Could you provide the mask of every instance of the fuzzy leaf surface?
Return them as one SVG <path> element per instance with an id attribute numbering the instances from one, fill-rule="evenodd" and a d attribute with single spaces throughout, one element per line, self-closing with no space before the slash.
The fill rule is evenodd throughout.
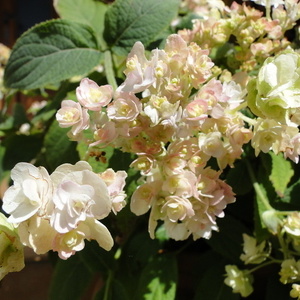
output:
<path id="1" fill-rule="evenodd" d="M 54 84 L 72 77 L 86 74 L 99 63 L 101 53 L 98 49 L 98 44 L 94 32 L 89 26 L 71 21 L 55 19 L 41 23 L 31 28 L 20 37 L 13 48 L 12 52 L 5 70 L 4 81 L 6 87 L 18 89 L 31 89 L 42 88 L 48 85 Z"/>

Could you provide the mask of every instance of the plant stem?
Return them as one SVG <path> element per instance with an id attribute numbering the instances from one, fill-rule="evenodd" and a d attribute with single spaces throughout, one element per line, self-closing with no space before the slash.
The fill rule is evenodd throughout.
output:
<path id="1" fill-rule="evenodd" d="M 107 300 L 109 299 L 109 295 L 111 284 L 113 277 L 113 271 L 109 270 L 108 271 L 108 276 L 107 281 L 105 287 L 105 291 L 103 300 Z"/>
<path id="2" fill-rule="evenodd" d="M 263 203 L 266 208 L 266 209 L 270 210 L 274 210 L 272 206 L 270 205 L 268 200 L 260 186 L 258 182 L 257 181 L 255 176 L 251 165 L 247 159 L 246 162 L 246 163 L 249 174 L 250 177 L 254 188 L 257 195 Z"/>
<path id="3" fill-rule="evenodd" d="M 275 261 L 272 260 L 257 266 L 250 270 L 249 269 L 249 273 L 252 273 L 259 269 L 271 264 L 280 263 L 282 262 L 277 260 Z"/>
<path id="4" fill-rule="evenodd" d="M 106 50 L 104 53 L 104 64 L 106 76 L 108 82 L 112 87 L 114 91 L 116 90 L 118 86 L 116 81 L 115 78 L 115 74 L 114 74 L 112 58 L 111 53 L 109 50 Z"/>

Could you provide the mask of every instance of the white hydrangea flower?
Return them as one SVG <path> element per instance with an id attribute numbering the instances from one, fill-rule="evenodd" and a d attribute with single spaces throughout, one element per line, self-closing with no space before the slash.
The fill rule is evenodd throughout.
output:
<path id="1" fill-rule="evenodd" d="M 240 293 L 242 297 L 246 297 L 250 295 L 253 291 L 252 283 L 253 281 L 253 277 L 248 271 L 244 270 L 239 270 L 237 266 L 233 265 L 227 265 L 226 264 L 225 269 L 227 273 L 225 278 L 224 283 L 229 286 L 233 289 L 233 293 Z"/>
<path id="2" fill-rule="evenodd" d="M 10 214 L 9 221 L 15 223 L 19 223 L 28 219 L 37 213 L 41 215 L 45 214 L 50 200 L 53 194 L 53 185 L 47 170 L 43 167 L 36 167 L 28 163 L 19 163 L 11 170 L 11 177 L 14 183 L 5 193 L 3 199 L 3 209 L 6 213 Z"/>
<path id="3" fill-rule="evenodd" d="M 14 272 L 19 271 L 24 268 L 24 259 L 23 246 L 21 243 L 15 228 L 8 222 L 6 217 L 0 212 L 0 280 L 10 272 Z"/>
<path id="4" fill-rule="evenodd" d="M 258 245 L 256 239 L 246 234 L 243 234 L 243 238 L 244 242 L 243 249 L 244 253 L 240 255 L 240 259 L 246 263 L 244 264 L 259 264 L 265 260 L 268 256 L 270 252 L 265 250 L 266 246 L 266 241 L 264 241 Z"/>
<path id="5" fill-rule="evenodd" d="M 106 217 L 110 213 L 112 206 L 107 187 L 104 181 L 96 174 L 92 170 L 91 166 L 87 162 L 81 161 L 75 164 L 77 165 L 65 164 L 60 166 L 50 175 L 56 187 L 53 199 L 54 207 L 50 222 L 53 227 L 60 233 L 65 233 L 76 228 L 79 222 L 84 220 L 88 217 L 99 219 Z"/>

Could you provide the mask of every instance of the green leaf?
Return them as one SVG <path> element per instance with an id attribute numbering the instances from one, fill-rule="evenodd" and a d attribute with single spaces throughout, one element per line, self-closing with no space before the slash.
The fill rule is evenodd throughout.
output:
<path id="1" fill-rule="evenodd" d="M 267 238 L 269 234 L 267 227 L 263 220 L 262 216 L 264 212 L 269 211 L 269 209 L 265 204 L 265 203 L 262 199 L 264 196 L 267 200 L 267 193 L 265 189 L 263 184 L 257 184 L 260 190 L 260 193 L 256 193 L 256 199 L 254 207 L 254 223 L 255 235 L 258 242 L 260 242 Z"/>
<path id="2" fill-rule="evenodd" d="M 86 144 L 82 142 L 79 142 L 77 146 L 77 150 L 81 159 L 85 159 L 92 167 L 94 172 L 98 173 L 103 172 L 109 167 L 110 160 L 113 155 L 114 151 L 114 148 L 110 146 L 103 148 L 104 149 L 91 148 Z M 83 132 L 84 136 L 87 137 L 91 137 L 93 133 L 89 132 Z M 89 155 L 90 156 L 86 157 L 88 153 Z"/>
<path id="3" fill-rule="evenodd" d="M 226 177 L 226 183 L 228 183 L 232 188 L 234 192 L 235 193 L 239 195 L 244 195 L 250 191 L 253 187 L 247 170 L 247 166 L 246 166 L 244 161 L 240 161 L 236 162 L 235 167 L 230 169 Z M 243 176 L 240 175 L 243 174 Z"/>
<path id="4" fill-rule="evenodd" d="M 76 300 L 82 299 L 83 294 L 87 288 L 91 280 L 93 274 L 79 258 L 80 257 L 75 255 L 71 257 L 66 260 L 58 260 L 54 271 L 50 288 L 49 293 L 49 300 Z"/>
<path id="5" fill-rule="evenodd" d="M 41 88 L 50 85 L 77 75 L 84 75 L 99 63 L 101 54 L 98 49 L 98 44 L 92 29 L 86 25 L 65 20 L 54 19 L 50 21 L 44 22 L 37 25 L 25 32 L 17 41 L 13 49 L 7 65 L 5 69 L 4 81 L 7 88 L 26 89 L 30 89 Z"/>
<path id="6" fill-rule="evenodd" d="M 207 255 L 204 257 L 210 259 L 210 267 L 206 269 L 202 275 L 199 283 L 197 284 L 197 288 L 194 300 L 225 300 L 236 300 L 241 299 L 240 294 L 234 294 L 231 288 L 225 285 L 224 281 L 225 277 L 224 278 L 225 270 L 225 264 L 224 260 L 220 260 L 217 256 L 209 257 Z"/>
<path id="7" fill-rule="evenodd" d="M 110 288 L 105 298 L 105 286 L 99 291 L 93 300 L 104 300 L 102 299 L 111 300 L 129 300 L 128 296 L 124 287 L 124 284 L 119 281 L 115 279 L 114 278 L 110 284 Z"/>
<path id="8" fill-rule="evenodd" d="M 154 41 L 159 34 L 166 28 L 169 26 L 172 20 L 176 15 L 178 10 L 179 2 L 178 0 L 146 0 L 116 0 L 107 11 L 105 18 L 105 24 L 104 37 L 106 41 L 112 48 L 115 53 L 121 55 L 127 55 L 133 45 L 137 41 L 141 41 L 145 46 Z"/>
<path id="9" fill-rule="evenodd" d="M 291 204 L 294 207 L 291 207 L 291 209 L 298 210 L 300 210 L 299 196 L 300 192 L 300 180 L 299 180 L 285 190 L 284 197 L 280 199 L 282 202 Z"/>
<path id="10" fill-rule="evenodd" d="M 239 255 L 244 251 L 242 247 L 243 241 L 242 234 L 245 233 L 249 234 L 249 229 L 242 223 L 240 221 L 229 215 L 227 215 L 222 219 L 218 219 L 217 223 L 219 227 L 219 232 L 213 232 L 212 237 L 206 242 L 211 246 L 213 250 L 220 254 L 225 258 L 229 259 L 232 262 L 237 264 L 240 263 Z"/>
<path id="11" fill-rule="evenodd" d="M 269 274 L 267 282 L 266 291 L 266 295 L 265 300 L 272 300 L 276 299 L 285 300 L 289 300 L 293 299 L 289 296 L 290 289 L 291 291 L 291 286 L 282 284 L 279 280 L 280 279 L 278 274 L 279 270 L 276 270 L 272 269 L 273 273 Z"/>
<path id="12" fill-rule="evenodd" d="M 104 46 L 105 44 L 103 39 L 104 23 L 104 17 L 107 9 L 107 5 L 99 1 L 87 0 L 55 0 L 54 3 L 54 7 L 56 11 L 61 18 L 85 24 L 90 26 L 95 32 L 97 37 L 100 44 Z"/>
<path id="13" fill-rule="evenodd" d="M 175 300 L 177 277 L 178 277 L 177 270 L 177 264 L 176 257 L 172 255 L 168 254 L 159 254 L 153 257 L 153 258 L 144 269 L 141 275 L 138 288 L 137 290 L 136 299 L 153 300 Z"/>
<path id="14" fill-rule="evenodd" d="M 81 251 L 77 253 L 81 260 L 91 272 L 101 272 L 101 274 L 106 274 L 109 270 L 113 269 L 115 263 L 114 256 L 114 252 L 112 251 L 107 251 L 100 247 L 99 248 L 99 244 L 95 241 L 89 241 L 91 242 L 86 241 L 85 244 L 85 248 Z"/>
<path id="15" fill-rule="evenodd" d="M 45 158 L 47 163 L 47 167 L 50 172 L 63 163 L 76 163 L 79 159 L 78 152 L 77 154 L 76 147 L 77 143 L 70 141 L 67 135 L 68 128 L 60 128 L 58 122 L 54 120 L 49 129 L 49 130 L 45 136 L 44 142 L 45 152 Z"/>
<path id="16" fill-rule="evenodd" d="M 283 197 L 286 188 L 291 179 L 294 174 L 294 172 L 292 168 L 291 162 L 285 159 L 282 154 L 275 155 L 273 152 L 269 152 L 272 159 L 272 170 L 270 175 L 270 179 L 273 184 L 274 187 L 277 194 L 281 197 Z"/>
<path id="17" fill-rule="evenodd" d="M 4 140 L 2 145 L 5 149 L 5 153 L 3 159 L 3 166 L 4 170 L 10 170 L 19 162 L 29 162 L 34 159 L 41 149 L 42 145 L 42 136 L 39 134 L 35 134 L 31 135 L 13 135 L 8 137 Z"/>

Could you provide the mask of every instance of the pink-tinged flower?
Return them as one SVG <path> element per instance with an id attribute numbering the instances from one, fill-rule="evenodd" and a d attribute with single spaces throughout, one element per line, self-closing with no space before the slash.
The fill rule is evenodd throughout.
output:
<path id="1" fill-rule="evenodd" d="M 151 175 L 151 173 L 150 173 L 154 166 L 155 161 L 153 157 L 151 156 L 140 156 L 131 163 L 130 166 L 131 167 L 141 172 L 141 175 L 145 176 L 147 175 Z"/>
<path id="2" fill-rule="evenodd" d="M 222 134 L 219 132 L 209 132 L 209 133 L 205 135 L 203 134 L 199 136 L 199 148 L 206 154 L 215 157 L 221 157 L 225 155 L 226 151 L 223 144 L 222 138 Z"/>
<path id="3" fill-rule="evenodd" d="M 197 179 L 194 173 L 190 171 L 184 171 L 181 173 L 170 176 L 167 177 L 162 186 L 162 190 L 171 194 L 178 196 L 186 197 L 190 197 L 196 194 L 196 185 Z"/>
<path id="4" fill-rule="evenodd" d="M 126 69 L 124 73 L 126 74 L 126 78 L 123 84 L 120 85 L 117 90 L 119 92 L 125 92 L 138 93 L 143 91 L 155 82 L 155 77 L 154 73 L 155 71 L 154 67 L 155 63 L 155 57 L 152 58 L 152 61 L 148 61 L 145 56 L 145 50 L 143 44 L 140 42 L 136 42 L 133 47 L 127 58 Z"/>
<path id="5" fill-rule="evenodd" d="M 126 200 L 125 202 L 126 195 L 123 189 L 124 189 L 126 183 L 125 180 L 128 174 L 124 171 L 118 171 L 116 172 L 112 169 L 110 168 L 105 171 L 99 175 L 104 181 L 107 186 L 109 195 L 112 202 L 112 209 L 115 214 L 120 211 L 126 204 Z"/>
<path id="6" fill-rule="evenodd" d="M 162 183 L 161 181 L 152 181 L 154 182 L 145 183 L 141 185 L 136 189 L 131 198 L 130 208 L 133 213 L 139 216 L 140 215 L 144 214 L 149 210 L 152 205 L 153 202 L 156 198 L 157 194 L 159 191 L 161 187 Z"/>
<path id="7" fill-rule="evenodd" d="M 107 114 L 109 118 L 114 120 L 117 121 L 131 121 L 135 120 L 141 111 L 142 109 L 142 105 L 140 101 L 134 94 L 130 93 L 121 93 L 116 96 L 116 97 L 114 101 L 107 107 Z"/>
<path id="8" fill-rule="evenodd" d="M 107 145 L 113 141 L 117 136 L 118 135 L 116 129 L 115 123 L 111 121 L 106 122 L 101 128 L 97 129 L 94 133 L 94 136 L 95 142 L 90 144 L 90 146 L 94 146 L 100 144 L 103 146 Z"/>
<path id="9" fill-rule="evenodd" d="M 61 107 L 56 114 L 56 118 L 61 128 L 73 127 L 71 129 L 71 134 L 76 135 L 89 127 L 89 116 L 87 112 L 87 109 L 82 109 L 81 105 L 78 103 L 71 100 L 63 100 L 61 106 Z"/>
<path id="10" fill-rule="evenodd" d="M 87 162 L 80 161 L 74 165 L 68 164 L 64 164 L 60 166 L 50 175 L 56 187 L 56 191 L 53 197 L 54 208 L 50 219 L 51 225 L 60 233 L 65 233 L 77 228 L 79 222 L 84 221 L 89 217 L 99 219 L 106 217 L 110 213 L 112 204 L 110 200 L 106 184 L 98 175 L 92 172 L 91 167 Z"/>
<path id="11" fill-rule="evenodd" d="M 156 125 L 162 120 L 170 119 L 171 118 L 176 115 L 179 105 L 179 101 L 172 103 L 168 101 L 167 97 L 160 97 L 155 95 L 151 95 L 149 102 L 145 104 L 144 109 L 144 113 L 151 119 L 152 125 L 151 123 L 152 126 Z"/>
<path id="12" fill-rule="evenodd" d="M 276 155 L 279 151 L 283 133 L 284 129 L 282 124 L 271 119 L 265 119 L 257 118 L 257 122 L 254 126 L 253 137 L 251 141 L 251 145 L 255 150 L 256 157 L 261 151 L 266 153 L 272 149 Z"/>
<path id="13" fill-rule="evenodd" d="M 168 236 L 177 241 L 180 241 L 185 240 L 189 237 L 190 233 L 184 223 L 181 223 L 173 222 L 167 219 L 167 220 L 164 221 L 164 226 L 168 235 Z"/>
<path id="14" fill-rule="evenodd" d="M 288 158 L 292 160 L 296 163 L 300 162 L 299 161 L 300 149 L 300 133 L 298 133 L 288 140 L 290 141 L 289 142 L 286 148 L 285 147 L 284 156 L 286 158 Z"/>
<path id="15" fill-rule="evenodd" d="M 209 52 L 208 50 L 203 50 L 195 43 L 191 43 L 188 48 L 189 48 L 189 54 L 187 58 L 187 65 L 186 67 L 194 88 L 199 88 L 200 84 L 204 83 L 211 75 L 211 69 L 214 65 L 214 64 L 208 56 Z"/>
<path id="16" fill-rule="evenodd" d="M 110 85 L 98 86 L 98 84 L 92 80 L 88 79 L 89 78 L 85 78 L 81 80 L 80 85 L 76 90 L 76 95 L 79 102 L 82 106 L 90 110 L 95 111 L 99 111 L 111 101 L 113 93 L 113 89 Z"/>
<path id="17" fill-rule="evenodd" d="M 173 222 L 182 221 L 186 218 L 193 216 L 195 214 L 191 203 L 189 200 L 183 197 L 175 196 L 176 195 L 172 196 L 168 196 L 165 198 L 165 202 L 161 209 L 162 214 L 164 214 L 169 221 Z"/>
<path id="18" fill-rule="evenodd" d="M 106 226 L 101 223 L 93 218 L 87 218 L 85 221 L 80 223 L 77 228 L 71 231 L 64 234 L 57 234 L 53 242 L 53 251 L 57 251 L 60 258 L 62 259 L 66 259 L 77 252 L 83 249 L 85 245 L 85 240 L 96 240 L 99 246 L 107 251 L 111 250 L 114 242 L 111 235 Z"/>
<path id="19" fill-rule="evenodd" d="M 14 183 L 5 193 L 3 199 L 3 209 L 6 213 L 10 214 L 9 221 L 15 223 L 19 223 L 28 219 L 36 214 L 43 215 L 46 213 L 47 207 L 49 202 L 52 198 L 53 192 L 53 185 L 46 169 L 42 167 L 38 168 L 28 163 L 19 163 L 11 170 L 11 177 Z"/>
<path id="20" fill-rule="evenodd" d="M 57 232 L 53 227 L 52 228 L 48 219 L 42 218 L 34 214 L 34 216 L 27 220 L 21 223 L 18 227 L 18 232 L 21 241 L 24 245 L 29 247 L 33 249 L 35 253 L 40 254 L 44 254 L 51 250 L 53 246 L 53 242 L 57 234 Z"/>
<path id="21" fill-rule="evenodd" d="M 208 107 L 207 101 L 206 101 L 202 99 L 195 99 L 186 106 L 183 112 L 183 117 L 190 121 L 197 121 L 206 119 L 208 117 L 207 113 Z"/>

